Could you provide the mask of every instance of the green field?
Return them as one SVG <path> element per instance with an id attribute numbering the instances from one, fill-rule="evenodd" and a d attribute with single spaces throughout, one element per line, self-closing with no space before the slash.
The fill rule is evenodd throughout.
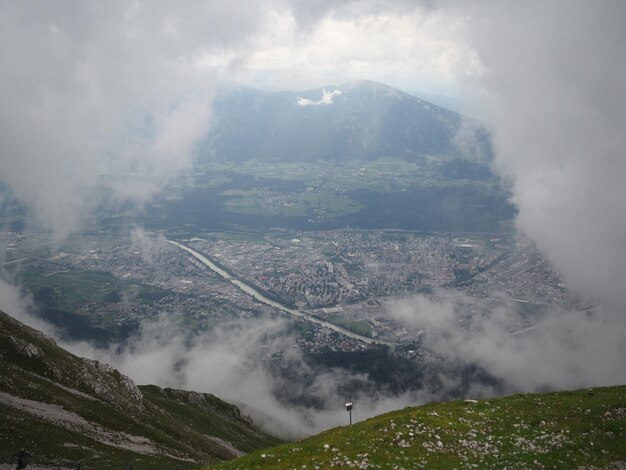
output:
<path id="1" fill-rule="evenodd" d="M 279 216 L 290 217 L 314 217 L 320 220 L 338 217 L 359 212 L 365 206 L 345 195 L 326 191 L 322 192 L 280 193 L 282 192 L 264 190 L 257 188 L 251 189 L 232 189 L 223 191 L 220 195 L 227 198 L 225 205 L 229 211 L 245 215 Z"/>
<path id="2" fill-rule="evenodd" d="M 330 322 L 334 324 L 342 327 L 348 330 L 361 335 L 370 337 L 372 333 L 372 329 L 370 325 L 366 322 L 362 321 L 353 320 L 340 315 L 334 315 L 326 319 Z"/>
<path id="3" fill-rule="evenodd" d="M 73 313 L 77 302 L 92 301 L 99 303 L 106 303 L 119 302 L 124 295 L 142 302 L 156 301 L 168 293 L 164 290 L 118 279 L 106 272 L 91 271 L 76 269 L 67 269 L 59 268 L 59 270 L 49 272 L 36 269 L 27 269 L 22 276 L 22 283 L 25 289 L 33 293 L 35 300 L 47 306 Z"/>
<path id="4" fill-rule="evenodd" d="M 508 189 L 491 173 L 489 166 L 452 157 L 422 155 L 410 160 L 390 156 L 382 156 L 373 160 L 333 160 L 310 162 L 283 162 L 272 160 L 249 160 L 234 162 L 201 161 L 190 174 L 186 175 L 183 183 L 177 183 L 147 210 L 143 225 L 152 229 L 184 230 L 193 227 L 214 231 L 248 228 L 255 230 L 265 230 L 277 227 L 300 231 L 349 227 L 368 228 L 397 228 L 430 231 L 469 232 L 498 232 L 511 230 L 508 225 L 516 210 L 509 202 Z M 113 227 L 126 225 L 129 220 L 113 216 L 106 221 Z"/>
<path id="5" fill-rule="evenodd" d="M 428 185 L 433 185 L 437 186 L 455 184 L 455 180 L 446 180 L 434 168 L 435 162 L 441 160 L 425 156 L 421 164 L 394 157 L 384 156 L 372 161 L 322 162 L 315 163 L 299 162 L 263 162 L 255 160 L 249 160 L 239 164 L 218 163 L 214 162 L 207 164 L 206 170 L 208 174 L 214 174 L 222 172 L 231 172 L 252 177 L 301 182 L 304 187 L 322 186 L 344 190 L 358 189 L 381 190 L 399 190 L 412 187 L 417 183 L 423 186 Z"/>

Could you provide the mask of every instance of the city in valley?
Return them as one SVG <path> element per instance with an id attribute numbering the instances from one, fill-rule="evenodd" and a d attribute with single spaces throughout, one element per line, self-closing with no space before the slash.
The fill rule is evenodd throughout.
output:
<path id="1" fill-rule="evenodd" d="M 23 284 L 41 315 L 49 320 L 77 319 L 76 337 L 94 335 L 101 331 L 113 336 L 104 339 L 124 339 L 140 321 L 164 314 L 178 314 L 190 325 L 207 328 L 229 320 L 268 316 L 289 317 L 294 321 L 290 331 L 294 345 L 310 353 L 321 350 L 350 351 L 371 348 L 379 344 L 408 346 L 400 349 L 405 354 L 419 354 L 420 329 L 407 329 L 390 314 L 396 302 L 417 295 L 456 301 L 459 309 L 469 314 L 503 301 L 521 309 L 530 317 L 546 308 L 581 309 L 587 307 L 569 292 L 558 274 L 529 241 L 505 234 L 473 235 L 382 230 L 344 230 L 301 232 L 278 229 L 264 233 L 203 233 L 193 237 L 170 240 L 164 235 L 135 229 L 130 237 L 76 236 L 66 242 L 60 250 L 52 251 L 45 235 L 25 232 L 4 232 L 7 253 L 4 269 Z M 213 269 L 189 252 L 197 253 L 213 265 Z"/>

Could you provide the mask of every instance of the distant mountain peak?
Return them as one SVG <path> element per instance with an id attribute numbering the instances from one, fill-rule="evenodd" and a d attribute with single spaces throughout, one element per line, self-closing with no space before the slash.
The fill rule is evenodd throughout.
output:
<path id="1" fill-rule="evenodd" d="M 264 92 L 252 89 L 235 89 L 218 97 L 215 103 L 215 123 L 209 133 L 207 153 L 219 159 L 235 161 L 274 159 L 280 161 L 370 160 L 385 156 L 414 160 L 431 156 L 452 156 L 457 150 L 453 139 L 461 127 L 463 119 L 459 114 L 412 96 L 388 85 L 370 80 L 357 80 L 337 85 L 331 85 L 299 92 Z"/>
<path id="2" fill-rule="evenodd" d="M 342 84 L 338 86 L 338 88 L 349 89 L 364 89 L 386 91 L 401 91 L 389 85 L 379 82 L 371 80 L 363 79 L 359 79 L 357 80 L 353 80 Z"/>

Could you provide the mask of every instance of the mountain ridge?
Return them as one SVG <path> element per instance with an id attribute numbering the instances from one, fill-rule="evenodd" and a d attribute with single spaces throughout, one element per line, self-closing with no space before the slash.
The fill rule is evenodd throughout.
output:
<path id="1" fill-rule="evenodd" d="M 384 84 L 366 80 L 359 80 L 337 85 L 330 85 L 311 90 L 270 92 L 244 87 L 234 87 L 217 95 L 214 104 L 214 122 L 200 153 L 204 157 L 240 161 L 250 160 L 307 161 L 355 159 L 370 160 L 383 156 L 389 156 L 413 160 L 432 155 L 458 156 L 460 151 L 454 139 L 469 118 Z M 484 129 L 478 138 L 487 139 Z"/>
<path id="2" fill-rule="evenodd" d="M 182 464 L 198 466 L 207 463 L 226 460 L 280 441 L 259 431 L 237 407 L 210 394 L 165 388 L 152 385 L 138 386 L 130 379 L 104 363 L 78 357 L 62 349 L 49 337 L 0 311 L 0 444 L 3 449 L 15 452 L 26 449 L 40 460 L 61 465 L 81 463 L 91 468 L 120 468 L 128 463 L 146 468 L 173 468 Z M 6 461 L 10 456 L 0 455 Z"/>

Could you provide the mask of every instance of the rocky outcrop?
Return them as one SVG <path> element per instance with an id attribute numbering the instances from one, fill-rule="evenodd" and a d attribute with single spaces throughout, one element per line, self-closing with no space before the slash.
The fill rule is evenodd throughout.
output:
<path id="1" fill-rule="evenodd" d="M 15 337 L 13 336 L 8 336 L 17 353 L 22 355 L 28 358 L 35 357 L 39 357 L 43 356 L 43 351 L 37 346 L 33 344 Z"/>
<path id="2" fill-rule="evenodd" d="M 89 394 L 119 409 L 132 414 L 142 413 L 144 409 L 142 393 L 131 379 L 108 365 L 98 361 L 77 357 L 59 347 L 54 340 L 39 332 L 0 312 L 0 357 L 26 373 L 34 374 L 67 388 L 74 389 L 79 392 Z"/>
<path id="3" fill-rule="evenodd" d="M 96 360 L 85 359 L 81 359 L 84 364 L 82 371 L 82 375 L 84 380 L 90 387 L 94 395 L 100 399 L 115 406 L 133 409 L 139 412 L 143 411 L 143 396 L 140 390 L 132 380 L 107 364 Z"/>
<path id="4" fill-rule="evenodd" d="M 237 406 L 226 402 L 211 394 L 169 388 L 159 389 L 169 397 L 203 410 L 209 413 L 218 415 L 230 420 L 237 421 L 248 426 L 252 424 L 251 418 L 243 414 Z"/>

